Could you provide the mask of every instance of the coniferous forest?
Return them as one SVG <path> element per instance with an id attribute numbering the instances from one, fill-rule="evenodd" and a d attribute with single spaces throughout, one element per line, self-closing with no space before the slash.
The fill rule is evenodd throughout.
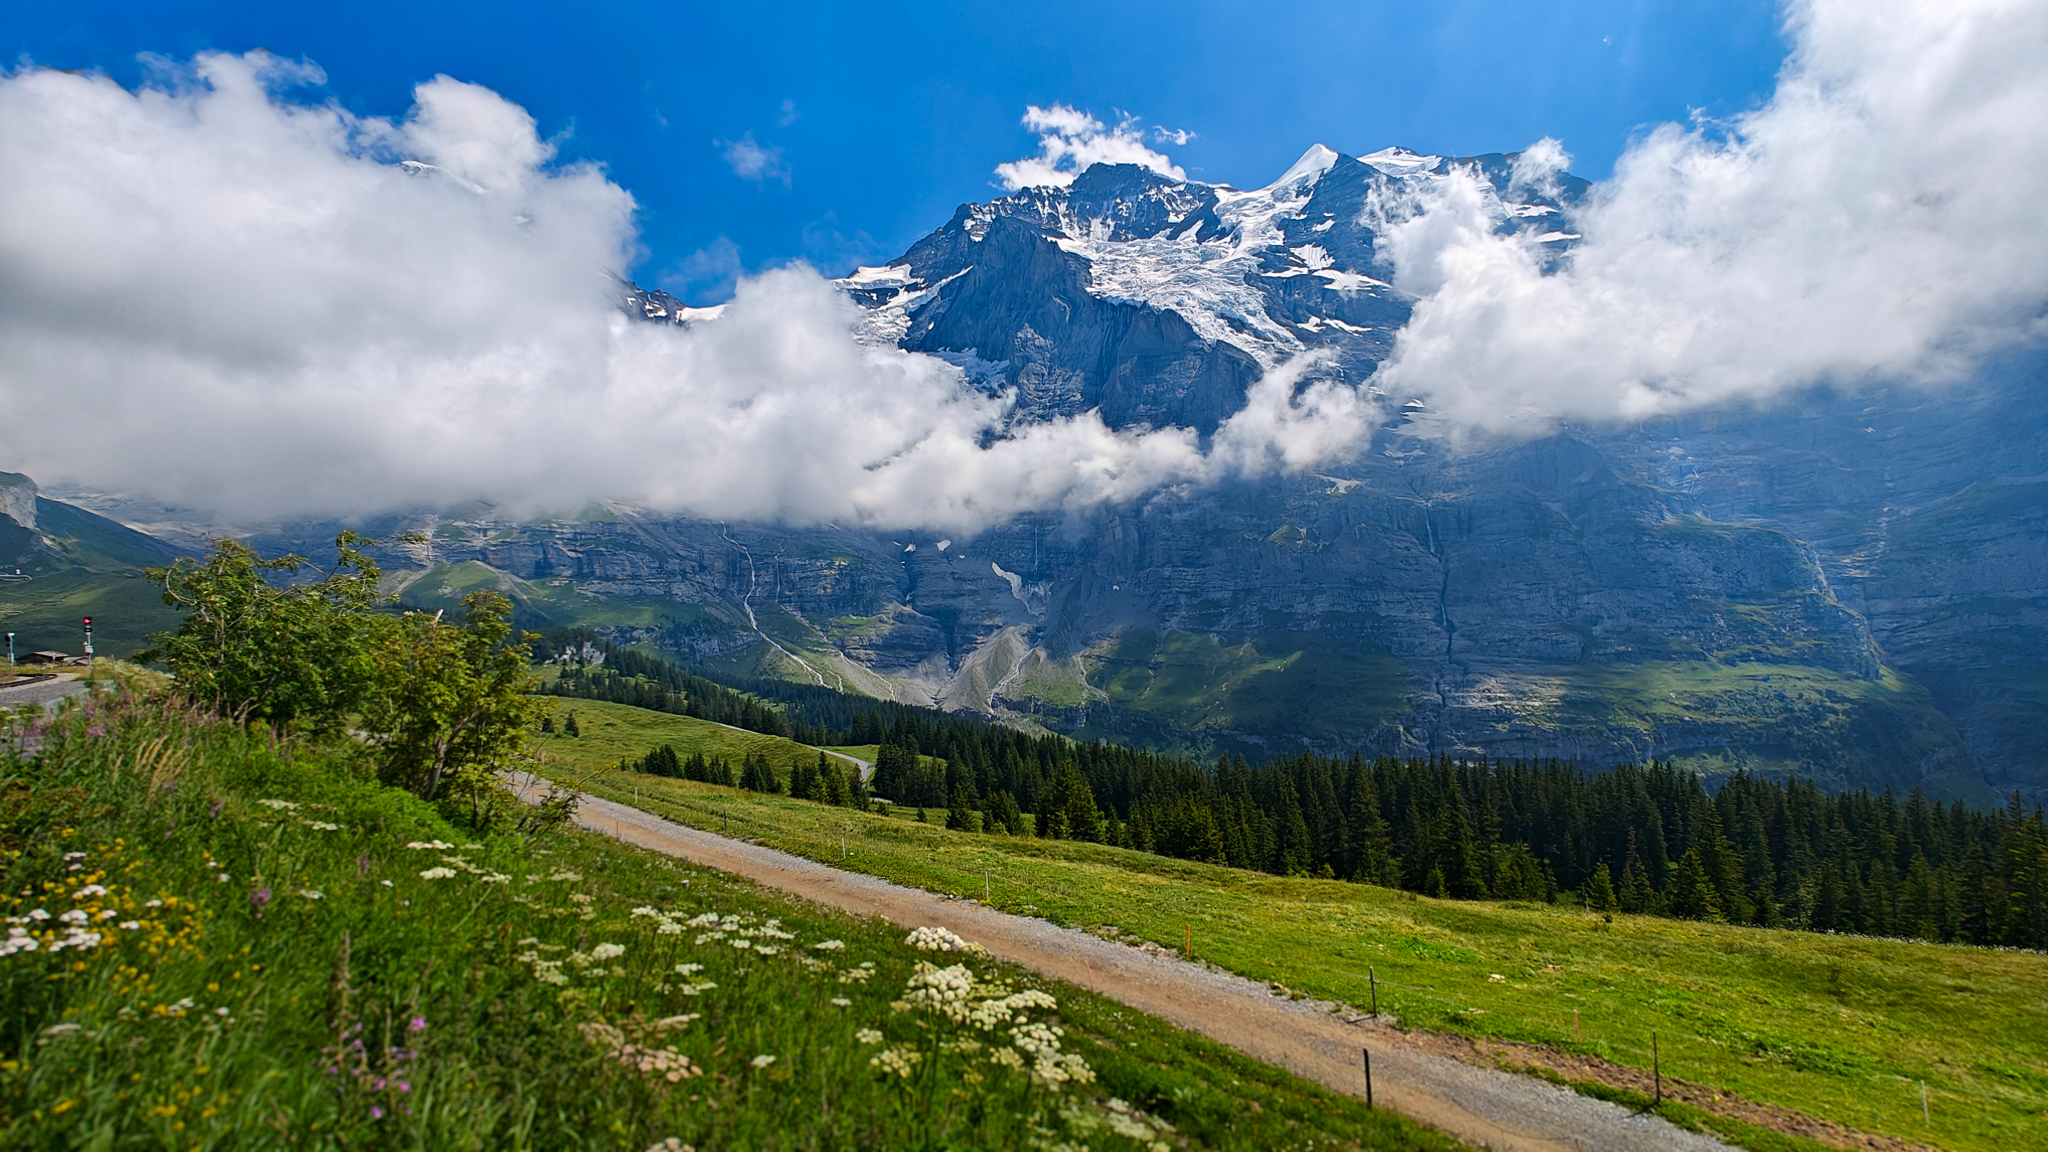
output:
<path id="1" fill-rule="evenodd" d="M 1212 765 L 1114 745 L 1032 735 L 958 715 L 776 682 L 748 681 L 744 693 L 653 657 L 568 634 L 551 636 L 543 651 L 564 653 L 589 642 L 606 655 L 602 666 L 571 664 L 553 691 L 711 719 L 812 744 L 881 746 L 869 790 L 900 805 L 946 810 L 951 825 L 1108 843 L 1169 856 L 1283 874 L 1342 878 L 1453 898 L 1583 902 L 1590 908 L 1813 930 L 2048 948 L 2048 836 L 2041 808 L 2027 809 L 2016 796 L 1990 812 L 1888 791 L 1829 794 L 1807 781 L 1736 774 L 1710 789 L 1700 777 L 1662 764 L 1625 764 L 1597 773 L 1570 764 L 1298 755 L 1252 766 L 1239 756 Z M 674 773 L 708 780 L 702 769 Z"/>

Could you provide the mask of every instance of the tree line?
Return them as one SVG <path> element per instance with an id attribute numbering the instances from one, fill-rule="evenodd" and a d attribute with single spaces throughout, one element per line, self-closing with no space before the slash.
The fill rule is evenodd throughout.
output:
<path id="1" fill-rule="evenodd" d="M 747 682 L 785 734 L 810 744 L 880 745 L 870 789 L 897 804 L 946 811 L 948 825 L 992 832 L 1098 841 L 1165 855 L 1281 874 L 1343 878 L 1447 897 L 1574 901 L 1597 909 L 1802 929 L 2048 948 L 2048 836 L 2041 807 L 2029 811 L 2016 796 L 1991 811 L 1891 791 L 1829 794 L 1810 781 L 1735 774 L 1711 789 L 1698 775 L 1656 762 L 1592 772 L 1559 761 L 1492 763 L 1426 758 L 1293 756 L 1254 766 L 1237 756 L 1211 764 L 1118 746 L 1024 733 L 980 720 L 802 685 Z"/>

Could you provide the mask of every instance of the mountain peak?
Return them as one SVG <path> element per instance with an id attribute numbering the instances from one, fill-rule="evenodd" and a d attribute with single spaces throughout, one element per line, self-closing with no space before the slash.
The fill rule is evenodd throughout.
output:
<path id="1" fill-rule="evenodd" d="M 1292 166 L 1268 187 L 1275 188 L 1306 179 L 1317 178 L 1334 167 L 1341 155 L 1320 143 L 1316 143 L 1309 148 Z"/>

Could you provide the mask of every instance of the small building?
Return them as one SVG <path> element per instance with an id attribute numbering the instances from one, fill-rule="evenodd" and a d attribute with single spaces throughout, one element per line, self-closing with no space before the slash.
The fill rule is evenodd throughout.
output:
<path id="1" fill-rule="evenodd" d="M 18 663 L 24 665 L 55 665 L 68 663 L 72 659 L 69 655 L 61 652 L 48 650 L 42 650 L 25 654 L 18 658 Z"/>

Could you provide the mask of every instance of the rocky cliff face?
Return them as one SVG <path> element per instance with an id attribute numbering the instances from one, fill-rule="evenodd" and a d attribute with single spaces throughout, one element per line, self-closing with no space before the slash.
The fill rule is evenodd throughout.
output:
<path id="1" fill-rule="evenodd" d="M 32 530 L 36 527 L 36 501 L 38 493 L 37 487 L 29 477 L 16 473 L 0 472 L 0 516 L 9 520 L 18 528 Z"/>

